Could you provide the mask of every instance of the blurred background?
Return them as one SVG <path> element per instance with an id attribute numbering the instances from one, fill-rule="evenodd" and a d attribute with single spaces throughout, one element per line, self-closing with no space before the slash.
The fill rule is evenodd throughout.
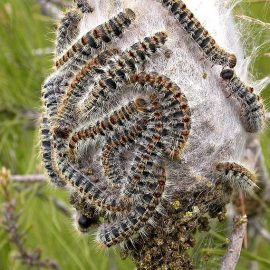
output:
<path id="1" fill-rule="evenodd" d="M 67 207 L 68 203 L 68 197 L 66 192 L 57 190 L 45 183 L 39 153 L 38 123 L 41 109 L 41 84 L 51 71 L 54 34 L 58 13 L 71 3 L 63 0 L 0 0 L 0 7 L 0 266 L 0 270 L 32 269 L 103 270 L 134 269 L 133 263 L 127 259 L 122 261 L 115 251 L 106 252 L 96 249 L 93 236 L 82 236 L 75 232 L 72 226 L 71 210 Z M 244 0 L 237 4 L 235 11 L 236 20 L 242 23 L 249 23 L 249 29 L 252 33 L 252 38 L 246 39 L 251 33 L 244 33 L 243 39 L 250 54 L 253 47 L 262 44 L 252 67 L 251 74 L 258 80 L 270 75 L 270 0 Z M 228 243 L 227 227 L 220 225 L 216 229 L 200 236 L 196 249 L 192 252 L 195 260 L 206 259 L 208 263 L 198 265 L 198 269 L 218 269 Z M 237 270 L 265 270 L 270 269 L 270 233 L 270 222 L 269 206 L 265 204 L 262 219 L 266 219 L 265 235 L 257 240 L 255 244 L 250 240 L 248 249 L 243 250 Z M 268 170 L 270 172 L 270 130 L 269 123 L 261 137 L 262 148 Z M 270 86 L 263 93 L 266 106 L 269 110 Z M 32 174 L 32 178 L 23 176 Z"/>

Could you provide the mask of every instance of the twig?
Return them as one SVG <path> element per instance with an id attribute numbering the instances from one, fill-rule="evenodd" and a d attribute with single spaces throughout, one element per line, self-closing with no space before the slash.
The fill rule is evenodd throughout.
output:
<path id="1" fill-rule="evenodd" d="M 233 270 L 235 269 L 239 259 L 245 234 L 247 226 L 247 217 L 245 216 L 239 216 L 234 218 L 234 227 L 230 241 L 231 240 L 227 253 L 224 258 L 222 263 L 221 270 Z"/>
<path id="2" fill-rule="evenodd" d="M 69 7 L 73 5 L 70 3 L 70 2 L 62 0 L 48 0 L 54 4 L 59 5 L 61 7 Z"/>
<path id="3" fill-rule="evenodd" d="M 256 170 L 257 173 L 259 177 L 260 182 L 262 182 L 265 186 L 269 185 L 269 177 L 265 164 L 263 155 L 258 136 L 255 135 L 250 137 L 247 143 L 245 153 L 243 160 L 252 170 Z M 268 112 L 269 118 L 270 116 Z"/>
<path id="4" fill-rule="evenodd" d="M 267 203 L 270 202 L 270 186 L 269 175 L 266 168 L 263 155 L 258 136 L 251 136 L 247 144 L 246 150 L 246 154 L 244 160 L 246 162 L 250 165 L 250 168 L 256 170 L 257 173 L 259 177 L 259 179 L 263 189 L 263 194 L 261 197 L 262 200 Z"/>
<path id="5" fill-rule="evenodd" d="M 267 23 L 262 21 L 258 19 L 253 18 L 245 15 L 236 15 L 237 18 L 238 16 L 238 18 L 249 22 L 252 23 L 262 26 L 266 28 L 270 29 L 270 23 Z"/>
<path id="6" fill-rule="evenodd" d="M 246 211 L 245 200 L 243 192 L 240 192 L 239 197 L 240 195 L 240 200 L 241 214 L 242 216 L 246 216 Z M 247 227 L 244 234 L 243 245 L 243 246 L 246 250 L 248 246 L 248 236 Z"/>
<path id="7" fill-rule="evenodd" d="M 19 232 L 18 222 L 20 216 L 15 214 L 16 208 L 16 201 L 14 198 L 13 200 L 6 202 L 4 206 L 4 225 L 6 230 L 9 234 L 11 242 L 13 242 L 18 250 L 18 254 L 15 255 L 15 259 L 19 259 L 22 263 L 31 267 L 35 267 L 36 269 L 47 268 L 45 269 L 61 270 L 57 263 L 49 259 L 41 259 L 42 250 L 39 247 L 32 251 L 27 250 L 24 245 L 24 234 Z"/>
<path id="8" fill-rule="evenodd" d="M 16 254 L 14 259 L 19 259 L 22 264 L 26 265 L 31 268 L 39 269 L 43 268 L 57 270 L 61 270 L 58 264 L 52 260 L 47 258 L 43 259 L 41 258 L 42 254 L 42 251 L 39 247 L 34 250 L 28 250 L 25 246 L 25 238 L 26 232 L 22 232 L 18 224 L 20 219 L 21 214 L 17 214 L 16 211 L 17 204 L 16 199 L 12 198 L 11 191 L 11 184 L 10 179 L 11 179 L 9 171 L 4 168 L 0 169 L 0 190 L 3 196 L 2 197 L 4 201 L 3 206 L 3 218 L 1 223 L 7 232 L 10 238 L 10 240 L 16 247 Z"/>
<path id="9" fill-rule="evenodd" d="M 33 183 L 42 182 L 46 182 L 47 178 L 45 175 L 42 175 L 39 174 L 35 175 L 12 175 L 11 174 L 10 179 L 12 182 L 27 183 Z"/>
<path id="10" fill-rule="evenodd" d="M 261 224 L 257 222 L 258 223 L 254 224 L 254 226 L 261 237 L 262 237 L 269 242 L 270 242 L 270 232 L 267 231 L 265 227 Z"/>
<path id="11" fill-rule="evenodd" d="M 245 3 L 269 3 L 270 1 L 270 0 L 245 0 L 241 2 Z"/>
<path id="12" fill-rule="evenodd" d="M 113 252 L 111 251 L 110 250 L 109 263 L 109 270 L 117 270 L 117 268 L 115 260 L 115 256 Z"/>
<path id="13" fill-rule="evenodd" d="M 63 201 L 58 199 L 59 198 L 53 197 L 52 196 L 52 200 L 57 209 L 61 211 L 62 213 L 68 217 L 71 217 L 71 212 L 69 208 Z"/>
<path id="14" fill-rule="evenodd" d="M 47 0 L 38 0 L 39 3 L 41 7 L 42 11 L 43 14 L 47 16 L 51 17 L 55 19 L 57 19 L 59 18 L 61 14 L 61 10 L 54 4 Z"/>

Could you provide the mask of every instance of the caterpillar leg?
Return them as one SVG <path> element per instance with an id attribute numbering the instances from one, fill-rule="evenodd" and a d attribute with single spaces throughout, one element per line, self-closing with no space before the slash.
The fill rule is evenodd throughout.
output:
<path id="1" fill-rule="evenodd" d="M 228 180 L 232 188 L 236 188 L 240 190 L 244 191 L 248 193 L 253 193 L 254 189 L 257 188 L 256 182 L 257 178 L 255 174 L 251 172 L 243 166 L 234 162 L 221 162 L 216 165 L 216 169 L 219 174 L 222 178 L 223 179 Z"/>
<path id="2" fill-rule="evenodd" d="M 253 88 L 245 85 L 235 73 L 233 69 L 224 69 L 221 73 L 221 77 L 226 83 L 226 85 L 232 95 L 234 95 L 240 102 L 242 106 L 241 111 L 241 117 L 243 125 L 247 132 L 253 133 L 260 132 L 263 128 L 265 124 L 265 112 L 263 104 L 260 96 L 255 93 Z"/>

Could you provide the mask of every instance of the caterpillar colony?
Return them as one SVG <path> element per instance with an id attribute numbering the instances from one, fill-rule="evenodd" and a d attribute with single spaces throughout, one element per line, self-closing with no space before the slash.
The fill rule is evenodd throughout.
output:
<path id="1" fill-rule="evenodd" d="M 222 219 L 233 190 L 243 190 L 250 193 L 256 188 L 255 175 L 238 162 L 248 133 L 259 133 L 264 127 L 264 108 L 259 95 L 236 75 L 235 66 L 243 58 L 219 45 L 203 25 L 188 8 L 184 2 L 179 0 L 109 1 L 92 1 L 93 5 L 84 0 L 79 0 L 73 8 L 64 14 L 57 29 L 54 72 L 46 79 L 42 89 L 43 112 L 41 126 L 41 144 L 43 161 L 52 184 L 70 190 L 70 202 L 77 211 L 76 220 L 78 229 L 87 233 L 92 225 L 99 225 L 95 239 L 103 247 L 120 246 L 123 256 L 131 255 L 140 269 L 193 269 L 193 265 L 186 250 L 195 244 L 191 233 L 198 228 L 206 230 L 208 217 Z M 231 46 L 225 45 L 239 52 L 239 45 Z M 235 38 L 231 32 L 227 37 Z M 211 0 L 210 6 L 218 1 Z"/>

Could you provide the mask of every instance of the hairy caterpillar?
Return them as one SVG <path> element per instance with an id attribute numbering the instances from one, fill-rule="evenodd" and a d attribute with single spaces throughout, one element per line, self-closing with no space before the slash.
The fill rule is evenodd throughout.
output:
<path id="1" fill-rule="evenodd" d="M 179 0 L 157 0 L 165 6 L 181 25 L 184 29 L 203 51 L 208 59 L 215 64 L 224 66 L 228 66 L 231 68 L 235 67 L 237 60 L 236 56 L 234 54 L 227 52 L 217 44 L 213 37 L 209 33 L 194 16 L 194 15 L 186 6 L 183 1 Z"/>
<path id="2" fill-rule="evenodd" d="M 263 129 L 265 121 L 265 112 L 263 104 L 260 96 L 255 93 L 253 88 L 245 85 L 235 73 L 232 69 L 224 69 L 221 73 L 221 77 L 227 82 L 227 86 L 231 94 L 237 97 L 240 101 L 242 105 L 241 114 L 242 121 L 245 128 L 247 132 L 255 133 L 260 131 Z"/>

